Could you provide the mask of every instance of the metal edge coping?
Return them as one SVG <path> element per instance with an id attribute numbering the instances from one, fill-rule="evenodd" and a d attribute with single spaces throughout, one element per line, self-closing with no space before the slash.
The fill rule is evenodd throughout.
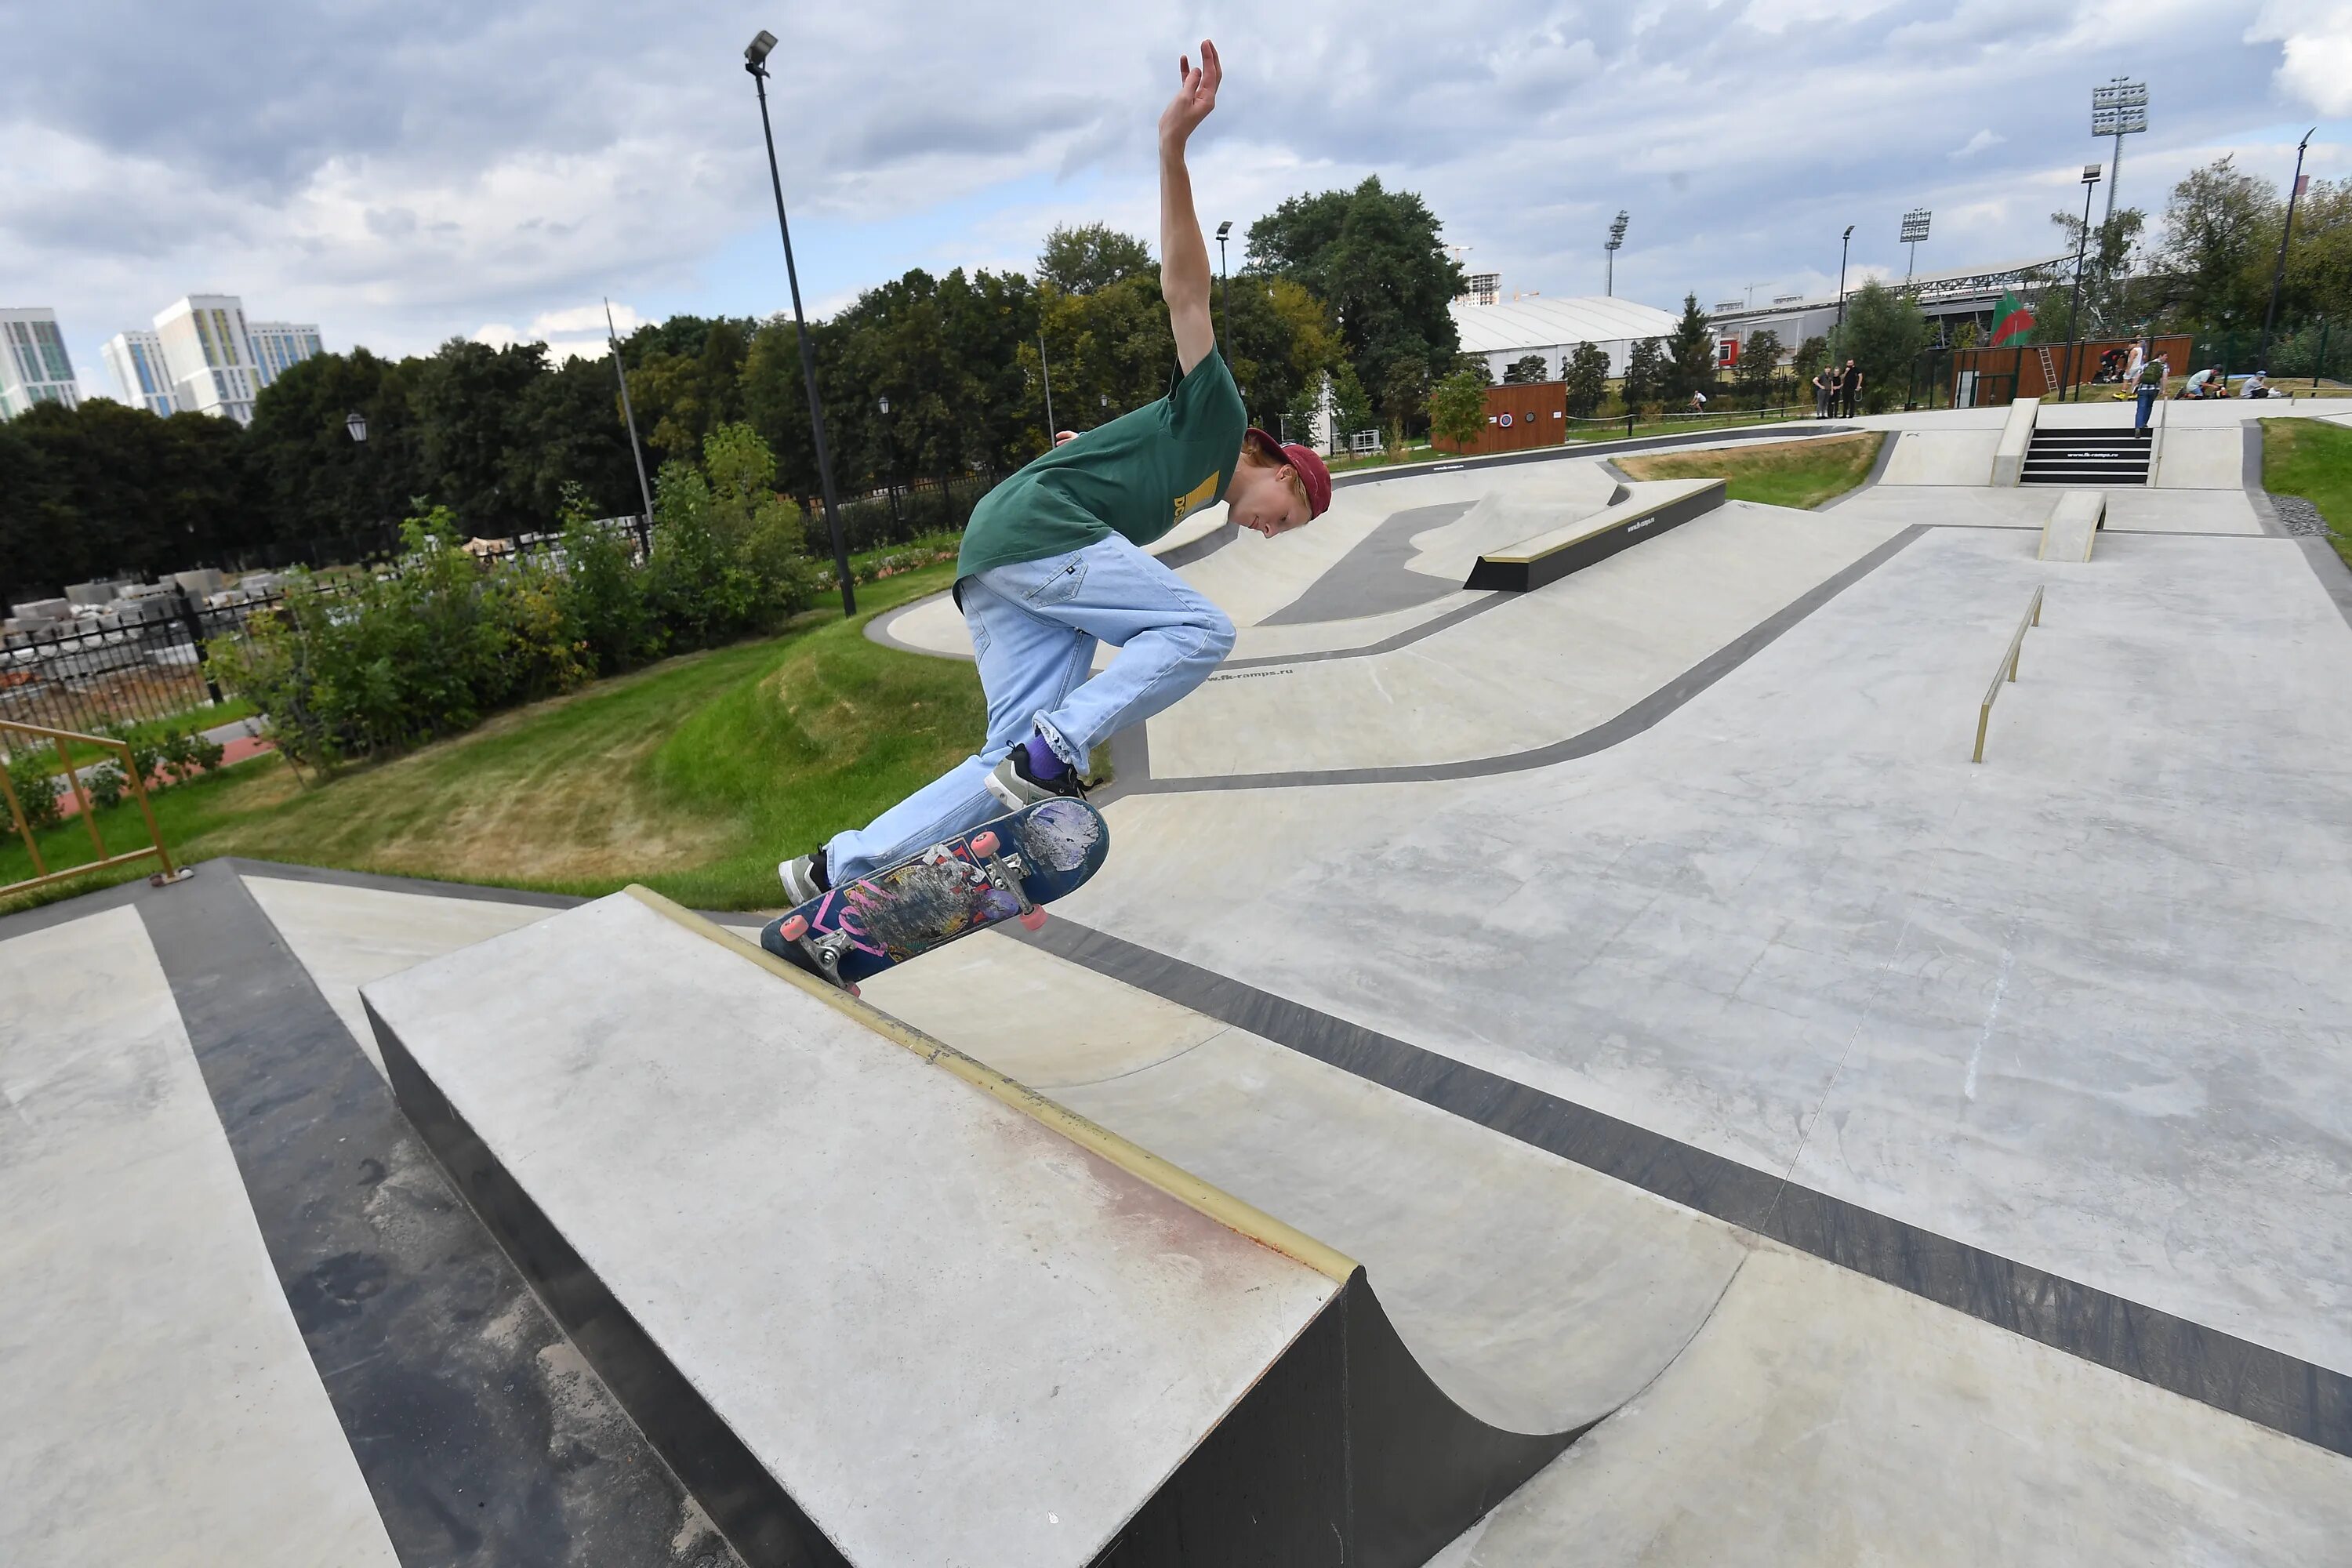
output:
<path id="1" fill-rule="evenodd" d="M 710 921 L 644 886 L 632 883 L 625 894 L 683 929 L 752 962 L 903 1048 L 944 1069 L 1209 1218 L 1344 1286 L 1362 1268 L 1356 1260 L 919 1030 L 795 967 L 743 936 Z"/>

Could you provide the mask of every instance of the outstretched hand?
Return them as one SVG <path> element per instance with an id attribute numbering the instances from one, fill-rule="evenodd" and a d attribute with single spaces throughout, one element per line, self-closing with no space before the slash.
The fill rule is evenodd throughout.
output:
<path id="1" fill-rule="evenodd" d="M 1192 133 L 1214 109 L 1218 89 L 1222 79 L 1222 65 L 1213 42 L 1204 39 L 1201 45 L 1201 64 L 1195 68 L 1189 57 L 1180 57 L 1180 88 L 1160 120 L 1160 135 L 1162 146 L 1181 149 Z"/>

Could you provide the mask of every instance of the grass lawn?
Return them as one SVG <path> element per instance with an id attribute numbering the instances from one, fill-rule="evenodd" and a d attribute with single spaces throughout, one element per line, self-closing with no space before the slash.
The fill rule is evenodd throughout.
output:
<path id="1" fill-rule="evenodd" d="M 153 796 L 167 846 L 182 862 L 224 854 L 593 895 L 639 880 L 694 907 L 761 908 L 779 903 L 773 863 L 870 816 L 969 753 L 984 728 L 984 707 L 971 665 L 886 649 L 862 636 L 870 616 L 950 585 L 953 563 L 942 563 L 861 587 L 859 617 L 845 624 L 835 609 L 810 611 L 782 637 L 678 658 L 492 720 L 470 732 L 306 788 L 283 762 L 268 757 Z M 93 858 L 87 832 L 77 820 L 41 837 L 51 869 Z M 109 847 L 120 853 L 144 840 L 133 805 L 98 814 Z M 0 884 L 32 873 L 14 836 L 0 844 Z M 61 898 L 122 878 L 119 870 L 45 891 Z"/>
<path id="2" fill-rule="evenodd" d="M 2262 420 L 2263 446 L 2263 484 L 2269 491 L 2299 496 L 2312 502 L 2330 525 L 2332 544 L 2352 564 L 2352 428 L 2301 418 L 2268 418 Z"/>
<path id="3" fill-rule="evenodd" d="M 1639 480 L 1694 478 L 1725 478 L 1728 499 L 1800 509 L 1811 508 L 1857 487 L 1867 478 L 1886 437 L 1882 431 L 1858 435 L 1690 453 L 1671 453 L 1622 458 L 1617 465 Z"/>

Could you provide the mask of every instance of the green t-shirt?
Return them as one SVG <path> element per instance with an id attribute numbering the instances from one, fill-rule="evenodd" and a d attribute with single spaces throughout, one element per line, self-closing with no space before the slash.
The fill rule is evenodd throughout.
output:
<path id="1" fill-rule="evenodd" d="M 1237 462 L 1248 420 L 1234 383 L 1221 353 L 1213 348 L 1163 398 L 1108 422 L 1043 455 L 992 489 L 976 507 L 964 531 L 958 565 L 959 579 L 998 565 L 1042 559 L 1074 551 L 1117 532 L 1140 547 L 1159 539 L 1192 512 L 1221 499 Z"/>

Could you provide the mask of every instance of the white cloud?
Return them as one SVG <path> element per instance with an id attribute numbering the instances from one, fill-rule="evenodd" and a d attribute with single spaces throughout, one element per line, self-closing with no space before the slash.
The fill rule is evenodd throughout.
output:
<path id="1" fill-rule="evenodd" d="M 1229 66 L 1225 96 L 1192 159 L 1202 218 L 1247 224 L 1288 195 L 1380 177 L 1421 194 L 1479 268 L 1550 297 L 1600 290 L 1603 230 L 1621 205 L 1633 217 L 1615 273 L 1619 292 L 1668 305 L 1833 281 L 1841 231 L 1854 223 L 1853 263 L 1900 268 L 1899 215 L 1918 205 L 1937 209 L 1932 267 L 2010 259 L 2050 246 L 2051 191 L 2103 150 L 2086 135 L 2087 89 L 2126 61 L 2157 89 L 2158 129 L 2128 149 L 2126 197 L 2160 209 L 2160 181 L 2271 131 L 2280 90 L 2344 105 L 2340 0 L 2230 6 L 2207 0 L 1744 0 L 1721 5 L 1539 0 L 1504 19 L 1475 0 L 1290 0 L 1276 47 L 1241 0 L 1199 0 L 1183 34 L 1150 8 L 873 0 L 856 9 L 801 7 L 777 52 L 771 97 L 805 298 L 820 315 L 908 267 L 1027 267 L 1052 223 L 1098 218 L 1156 238 L 1151 126 L 1182 51 L 1217 36 Z M 110 50 L 105 6 L 22 7 L 16 53 L 50 63 L 0 99 L 0 242 L 13 302 L 55 305 L 86 374 L 101 340 L 192 289 L 241 292 L 257 316 L 320 321 L 331 345 L 418 353 L 456 333 L 600 352 L 602 295 L 625 293 L 647 320 L 678 310 L 766 314 L 786 306 L 764 164 L 734 16 L 581 0 L 405 0 L 402 7 L 319 7 L 313 0 L 251 0 L 243 7 L 162 8 L 146 49 Z M 1958 124 L 1989 128 L 1953 148 Z"/>
<path id="2" fill-rule="evenodd" d="M 2253 25 L 2245 31 L 2247 43 L 2279 42 L 2283 59 L 2273 78 L 2280 90 L 2326 116 L 2352 115 L 2352 13 L 2338 0 L 2267 0 Z"/>

